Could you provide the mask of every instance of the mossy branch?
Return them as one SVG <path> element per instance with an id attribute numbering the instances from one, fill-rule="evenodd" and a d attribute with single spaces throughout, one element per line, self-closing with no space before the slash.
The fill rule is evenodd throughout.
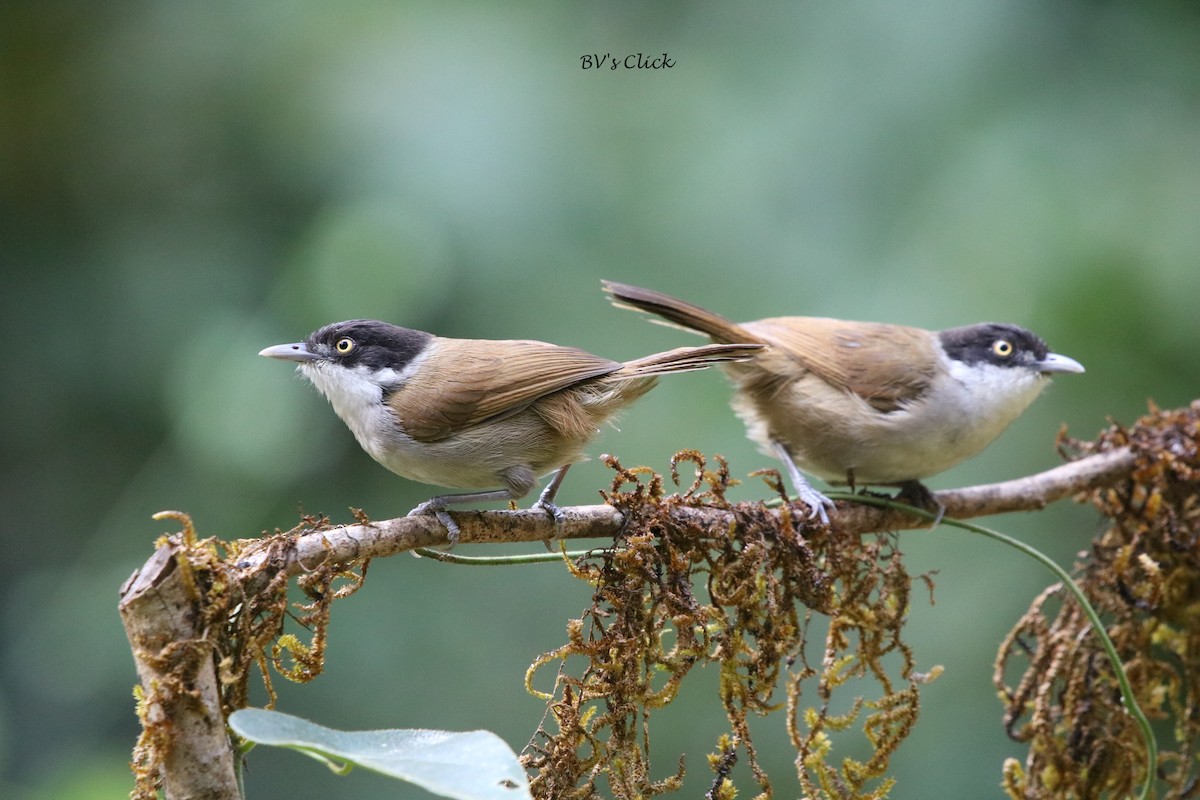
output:
<path id="1" fill-rule="evenodd" d="M 251 544 L 242 551 L 238 568 L 255 573 L 269 561 L 295 575 L 318 563 L 344 563 L 448 544 L 445 530 L 434 517 L 418 516 L 324 528 L 310 532 L 266 539 Z M 948 517 L 967 519 L 1008 512 L 1037 510 L 1068 495 L 1106 486 L 1128 476 L 1135 462 L 1132 452 L 1126 447 L 1089 456 L 1037 474 L 1004 482 L 940 491 L 933 495 Z M 460 545 L 475 543 L 541 542 L 555 535 L 555 526 L 547 514 L 539 510 L 525 509 L 509 511 L 450 511 L 461 532 Z M 929 520 L 897 509 L 880 509 L 841 501 L 830 520 L 835 533 L 858 534 L 928 527 Z M 611 538 L 622 530 L 623 518 L 618 510 L 608 505 L 564 507 L 559 535 L 564 539 Z M 732 511 L 711 507 L 698 508 L 680 507 L 673 510 L 684 521 L 726 526 L 735 519 Z"/>

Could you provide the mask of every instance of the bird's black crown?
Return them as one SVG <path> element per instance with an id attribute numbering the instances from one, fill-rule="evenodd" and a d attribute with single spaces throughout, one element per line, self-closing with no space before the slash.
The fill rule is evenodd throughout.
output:
<path id="1" fill-rule="evenodd" d="M 350 320 L 327 325 L 313 332 L 304 341 L 309 350 L 349 367 L 362 365 L 372 370 L 386 368 L 401 370 L 426 348 L 433 335 L 425 332 L 406 328 L 375 320 Z"/>
<path id="2" fill-rule="evenodd" d="M 1026 366 L 1043 361 L 1049 352 L 1047 345 L 1040 337 L 1028 330 L 1016 325 L 1005 323 L 983 323 L 944 330 L 939 333 L 941 343 L 949 358 L 968 364 L 988 363 L 1000 366 Z"/>

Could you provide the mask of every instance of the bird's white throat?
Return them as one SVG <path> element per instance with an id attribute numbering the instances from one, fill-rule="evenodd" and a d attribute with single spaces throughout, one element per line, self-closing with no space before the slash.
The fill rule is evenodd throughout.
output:
<path id="1" fill-rule="evenodd" d="M 351 368 L 319 361 L 301 364 L 298 369 L 328 400 L 337 414 L 350 429 L 361 446 L 377 460 L 381 458 L 385 444 L 381 435 L 395 427 L 390 411 L 383 403 L 383 386 L 402 380 L 402 374 L 390 369 L 372 370 L 362 365 Z"/>

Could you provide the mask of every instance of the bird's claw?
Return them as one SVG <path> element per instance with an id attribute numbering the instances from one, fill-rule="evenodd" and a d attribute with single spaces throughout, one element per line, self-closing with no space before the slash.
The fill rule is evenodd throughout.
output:
<path id="1" fill-rule="evenodd" d="M 935 517 L 930 527 L 935 528 L 941 523 L 946 511 L 945 506 L 939 502 L 933 492 L 920 482 L 914 480 L 903 483 L 894 500 L 905 503 L 932 513 Z"/>
<path id="2" fill-rule="evenodd" d="M 459 541 L 460 530 L 455 522 L 451 517 L 443 504 L 430 500 L 421 503 L 412 509 L 406 516 L 434 516 L 446 529 L 449 542 L 447 550 L 453 549 Z"/>
<path id="3" fill-rule="evenodd" d="M 553 523 L 555 530 L 553 536 L 544 541 L 548 550 L 550 548 L 550 542 L 560 540 L 564 534 L 565 513 L 562 508 L 550 501 L 539 499 L 531 508 L 543 510 L 549 516 Z"/>
<path id="4" fill-rule="evenodd" d="M 808 485 L 797 487 L 797 499 L 809 507 L 808 518 L 817 517 L 824 526 L 830 523 L 829 512 L 837 509 L 833 500 Z"/>

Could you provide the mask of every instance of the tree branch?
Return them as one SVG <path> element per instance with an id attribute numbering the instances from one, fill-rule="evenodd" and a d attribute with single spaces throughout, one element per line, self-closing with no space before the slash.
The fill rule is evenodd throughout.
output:
<path id="1" fill-rule="evenodd" d="M 221 710 L 219 684 L 211 648 L 199 628 L 196 589 L 178 558 L 183 549 L 176 538 L 158 547 L 151 559 L 122 586 L 119 609 L 132 650 L 143 694 L 139 712 L 144 730 L 134 754 L 139 796 L 154 797 L 155 766 L 167 798 L 174 800 L 238 800 L 240 796 L 232 749 Z"/>
<path id="2" fill-rule="evenodd" d="M 356 559 L 388 556 L 417 548 L 447 545 L 446 531 L 434 517 L 416 516 L 362 524 L 342 526 L 289 538 L 269 539 L 246 548 L 239 560 L 239 568 L 248 573 L 258 572 L 267 564 L 295 575 L 316 564 L 349 562 Z M 1127 447 L 1085 457 L 1038 474 L 1005 482 L 936 492 L 933 497 L 943 506 L 947 517 L 963 519 L 1008 512 L 1037 510 L 1068 495 L 1111 484 L 1130 473 L 1135 457 Z M 535 508 L 512 511 L 455 511 L 450 514 L 461 529 L 460 543 L 541 542 L 556 534 L 549 515 Z M 841 501 L 832 517 L 833 530 L 851 534 L 928 527 L 929 521 L 897 509 L 882 509 Z M 617 509 L 608 505 L 562 507 L 561 538 L 611 538 L 622 530 L 623 518 Z M 734 520 L 733 512 L 721 509 L 676 507 L 672 513 L 694 518 L 699 517 L 709 524 L 727 525 Z"/>

